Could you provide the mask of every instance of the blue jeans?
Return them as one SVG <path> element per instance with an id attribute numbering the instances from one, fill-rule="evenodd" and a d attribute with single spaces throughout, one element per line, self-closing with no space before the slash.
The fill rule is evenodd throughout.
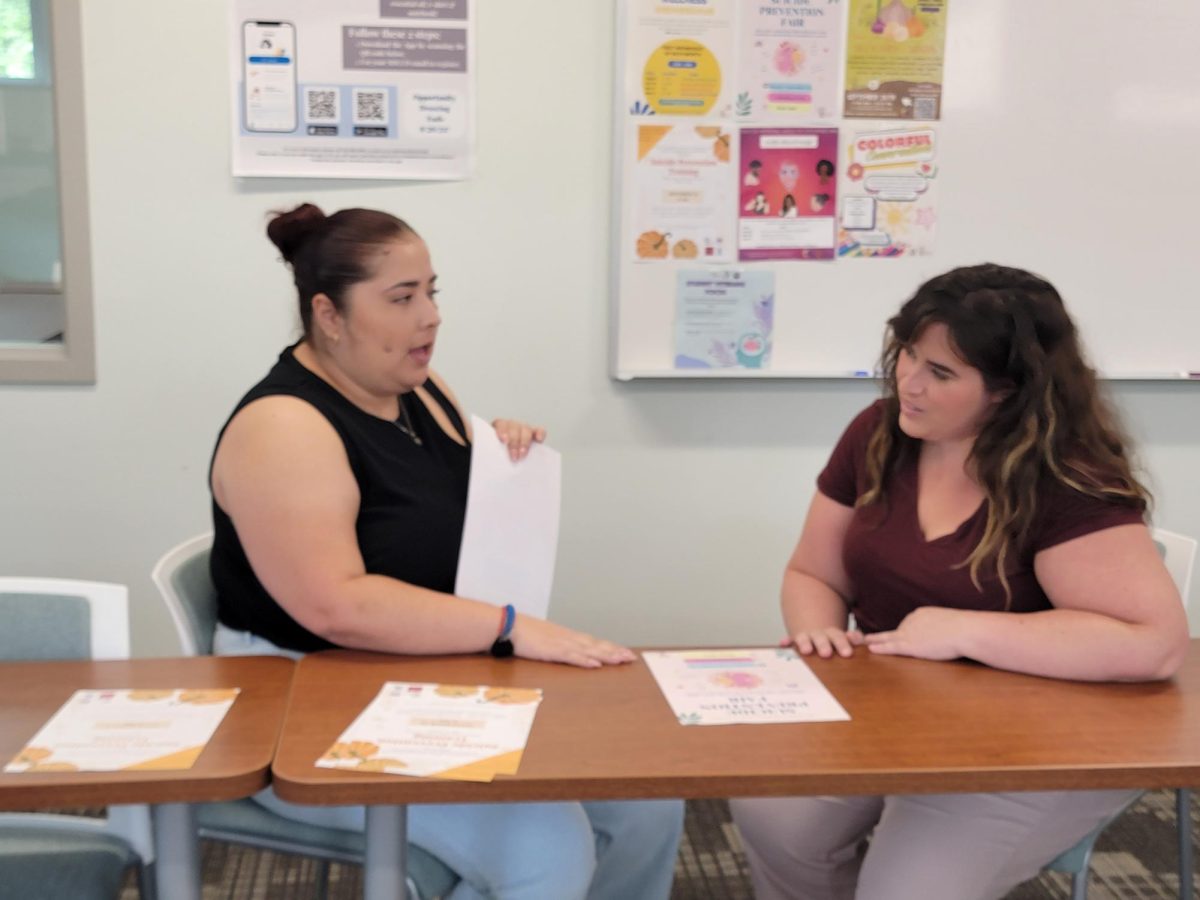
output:
<path id="1" fill-rule="evenodd" d="M 449 897 L 453 900 L 584 900 L 666 900 L 670 892 L 683 817 L 681 800 L 556 803 L 413 805 L 408 810 L 408 840 L 437 857 L 463 879 Z M 362 831 L 365 823 L 365 808 L 302 806 L 281 801 L 269 787 L 254 799 L 281 816 L 313 824 Z M 214 652 L 223 655 L 298 655 L 281 649 L 260 637 L 218 626 L 214 640 Z"/>

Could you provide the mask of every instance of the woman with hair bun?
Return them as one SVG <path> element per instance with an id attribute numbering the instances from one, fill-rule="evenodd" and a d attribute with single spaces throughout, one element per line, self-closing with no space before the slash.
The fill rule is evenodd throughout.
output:
<path id="1" fill-rule="evenodd" d="M 1091 681 L 1145 681 L 1170 678 L 1187 654 L 1188 628 L 1180 596 L 1151 539 L 1145 520 L 1149 495 L 1132 471 L 1128 442 L 1082 354 L 1075 326 L 1051 284 L 1022 270 L 989 264 L 956 269 L 924 283 L 891 320 L 882 361 L 884 396 L 852 420 L 820 476 L 801 536 L 785 571 L 781 603 L 788 640 L 800 653 L 829 658 L 865 652 L 940 660 L 971 659 L 994 667 L 1051 678 Z M 1002 896 L 1122 808 L 1137 791 L 1056 791 L 950 795 L 745 799 L 732 801 L 759 900 L 841 898 L 864 900 L 988 900 Z"/>
<path id="2" fill-rule="evenodd" d="M 621 646 L 513 610 L 453 594 L 466 502 L 472 434 L 452 392 L 429 367 L 441 321 L 434 270 L 426 244 L 405 222 L 381 210 L 347 209 L 328 216 L 312 204 L 274 215 L 266 231 L 293 272 L 304 335 L 240 401 L 218 438 L 210 473 L 214 527 L 211 570 L 218 597 L 217 653 L 297 655 L 334 646 L 407 654 L 497 653 L 593 668 L 630 662 L 634 654 Z M 647 802 L 418 805 L 409 810 L 409 840 L 440 859 L 461 877 L 452 900 L 482 897 L 516 900 L 554 898 L 667 898 L 682 824 L 681 802 Z M 361 807 L 320 808 L 286 805 L 268 789 L 255 799 L 287 817 L 361 831 L 365 817 Z M 505 418 L 492 424 L 514 460 L 523 458 L 545 430 Z"/>

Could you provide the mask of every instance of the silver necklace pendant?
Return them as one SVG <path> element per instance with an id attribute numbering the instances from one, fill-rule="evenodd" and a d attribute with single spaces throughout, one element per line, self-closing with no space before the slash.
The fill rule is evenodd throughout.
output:
<path id="1" fill-rule="evenodd" d="M 422 446 L 423 441 L 416 433 L 407 409 L 401 399 L 400 406 L 400 417 L 393 421 L 393 424 L 404 434 L 410 438 L 415 445 Z"/>

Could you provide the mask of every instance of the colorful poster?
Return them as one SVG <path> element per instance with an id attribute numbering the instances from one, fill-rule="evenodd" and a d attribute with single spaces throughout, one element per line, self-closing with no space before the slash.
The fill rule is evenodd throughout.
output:
<path id="1" fill-rule="evenodd" d="M 935 120 L 940 118 L 948 0 L 850 0 L 847 46 L 844 116 L 848 117 Z"/>
<path id="2" fill-rule="evenodd" d="M 466 178 L 472 170 L 474 150 L 474 0 L 348 0 L 334 5 L 320 0 L 231 0 L 232 171 L 235 176 L 254 176 L 444 180 Z"/>
<path id="3" fill-rule="evenodd" d="M 769 649 L 657 651 L 643 653 L 643 657 L 680 723 L 684 725 L 748 724 L 838 721 L 850 720 L 848 714 L 795 651 L 789 648 Z"/>
<path id="4" fill-rule="evenodd" d="M 842 28 L 842 4 L 837 0 L 747 0 L 740 5 L 740 82 L 735 103 L 736 116 L 760 121 L 775 119 L 832 118 L 837 112 L 837 81 Z"/>
<path id="5" fill-rule="evenodd" d="M 542 694 L 540 689 L 426 683 L 386 682 L 371 702 L 315 764 L 320 767 L 470 781 L 491 782 L 497 774 L 516 774 Z"/>
<path id="6" fill-rule="evenodd" d="M 741 130 L 739 173 L 739 260 L 790 259 L 832 259 L 834 255 L 838 145 L 838 133 L 836 128 L 745 128 Z"/>
<path id="7" fill-rule="evenodd" d="M 18 754 L 5 767 L 4 772 L 38 772 L 166 770 L 185 770 L 193 766 L 239 694 L 239 688 L 217 689 L 85 689 L 76 691 Z"/>
<path id="8" fill-rule="evenodd" d="M 631 115 L 653 115 L 727 117 L 732 115 L 733 43 L 732 0 L 630 0 L 626 5 L 627 14 L 625 42 L 625 107 Z"/>
<path id="9" fill-rule="evenodd" d="M 774 272 L 764 270 L 734 271 L 681 270 L 677 276 L 677 295 L 675 329 L 675 367 L 679 369 L 704 369 L 727 368 L 768 369 L 770 362 L 774 299 Z"/>
<path id="10" fill-rule="evenodd" d="M 927 127 L 900 130 L 852 132 L 847 139 L 841 190 L 838 247 L 838 257 L 891 257 L 927 255 L 933 252 L 936 222 L 937 152 L 937 130 Z"/>
<path id="11" fill-rule="evenodd" d="M 727 128 L 717 125 L 643 125 L 636 125 L 635 203 L 631 245 L 626 249 L 636 261 L 651 262 L 671 258 L 676 260 L 718 262 L 731 261 L 735 242 L 733 207 L 733 168 L 730 162 L 730 136 Z"/>

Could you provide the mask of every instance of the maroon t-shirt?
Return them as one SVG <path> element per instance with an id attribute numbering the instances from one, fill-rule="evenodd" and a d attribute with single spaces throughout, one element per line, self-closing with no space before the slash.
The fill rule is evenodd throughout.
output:
<path id="1" fill-rule="evenodd" d="M 886 500 L 855 510 L 843 547 L 843 561 L 851 586 L 850 608 L 863 632 L 894 630 L 908 613 L 921 606 L 1004 611 L 1006 596 L 993 562 L 985 561 L 979 571 L 982 592 L 972 583 L 968 566 L 959 566 L 983 538 L 987 501 L 953 533 L 925 541 L 917 517 L 917 467 L 915 455 L 901 463 L 888 481 Z M 1047 609 L 1052 605 L 1037 581 L 1033 567 L 1034 557 L 1042 550 L 1095 531 L 1145 521 L 1142 511 L 1082 494 L 1058 482 L 1048 482 L 1039 497 L 1038 508 L 1023 551 L 1005 567 L 1012 594 L 1011 612 L 1029 612 Z M 817 481 L 819 491 L 837 503 L 851 507 L 867 489 L 866 450 L 870 437 L 883 415 L 883 401 L 878 401 L 857 416 L 843 434 Z"/>

